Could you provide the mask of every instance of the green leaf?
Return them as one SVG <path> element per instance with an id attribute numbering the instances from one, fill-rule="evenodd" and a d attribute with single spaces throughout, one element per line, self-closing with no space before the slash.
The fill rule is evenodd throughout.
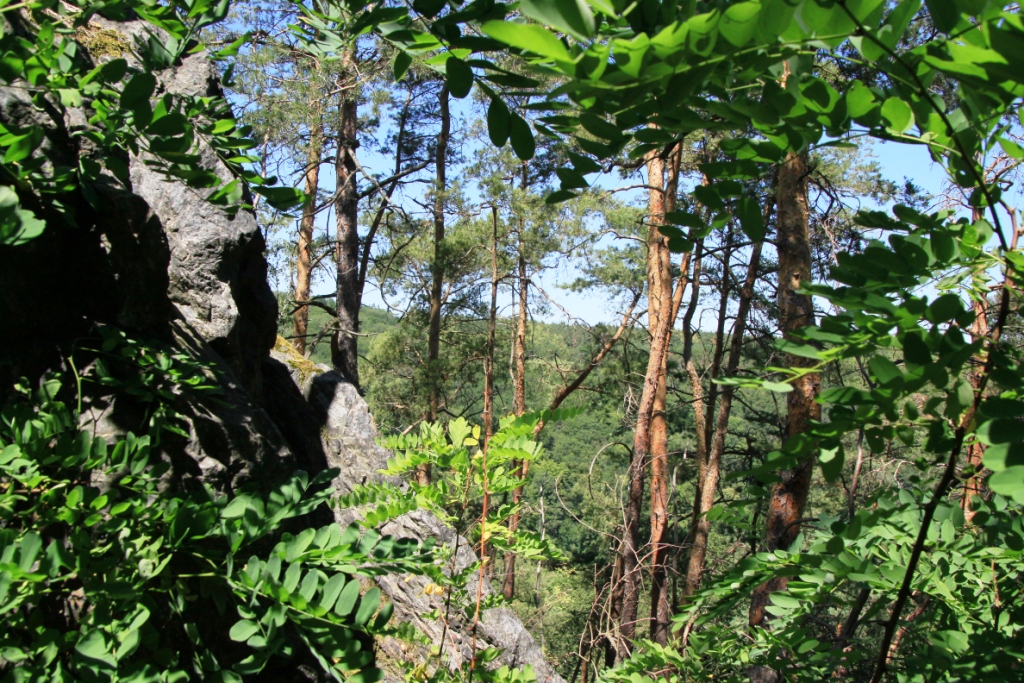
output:
<path id="1" fill-rule="evenodd" d="M 889 359 L 875 354 L 870 360 L 868 365 L 871 373 L 881 385 L 885 386 L 892 382 L 902 379 L 902 373 L 896 365 Z"/>
<path id="2" fill-rule="evenodd" d="M 359 581 L 349 581 L 341 592 L 334 607 L 334 613 L 341 617 L 345 617 L 351 613 L 359 597 Z"/>
<path id="3" fill-rule="evenodd" d="M 572 163 L 575 170 L 582 175 L 599 172 L 603 169 L 599 164 L 588 157 L 583 156 L 571 151 L 567 151 L 567 155 Z"/>
<path id="4" fill-rule="evenodd" d="M 831 483 L 837 481 L 842 471 L 845 459 L 842 446 L 832 449 L 820 449 L 818 460 L 826 480 Z"/>
<path id="5" fill-rule="evenodd" d="M 874 94 L 868 87 L 858 80 L 855 80 L 848 88 L 845 94 L 848 114 L 854 119 L 858 119 L 873 110 L 877 104 Z"/>
<path id="6" fill-rule="evenodd" d="M 17 246 L 25 243 L 39 236 L 46 228 L 45 222 L 35 217 L 33 213 L 25 209 L 15 208 L 5 203 L 13 201 L 13 206 L 17 206 L 18 198 L 10 188 L 5 186 L 0 186 L 0 245 Z"/>
<path id="7" fill-rule="evenodd" d="M 4 156 L 4 163 L 10 164 L 19 162 L 29 158 L 42 141 L 43 132 L 41 127 L 30 129 L 26 134 L 7 137 L 7 150 Z"/>
<path id="8" fill-rule="evenodd" d="M 925 0 L 928 11 L 936 28 L 944 33 L 948 33 L 952 31 L 960 20 L 960 10 L 955 0 Z"/>
<path id="9" fill-rule="evenodd" d="M 1000 145 L 1005 153 L 1012 158 L 1016 160 L 1024 159 L 1024 148 L 1015 142 L 1004 137 L 1000 136 L 998 139 Z"/>
<path id="10" fill-rule="evenodd" d="M 221 119 L 215 122 L 214 125 L 210 128 L 209 133 L 213 135 L 220 135 L 228 132 L 234 129 L 236 125 L 236 120 L 229 118 L 225 119 Z"/>
<path id="11" fill-rule="evenodd" d="M 104 662 L 112 666 L 115 665 L 115 660 L 110 656 L 109 652 L 110 648 L 103 632 L 96 630 L 91 630 L 75 644 L 75 650 L 84 657 L 90 659 Z"/>
<path id="12" fill-rule="evenodd" d="M 399 51 L 394 61 L 393 68 L 394 79 L 396 82 L 401 81 L 403 77 L 412 63 L 412 56 L 404 51 Z"/>
<path id="13" fill-rule="evenodd" d="M 413 0 L 413 8 L 418 12 L 429 18 L 436 16 L 446 4 L 447 0 Z"/>
<path id="14" fill-rule="evenodd" d="M 687 253 L 691 252 L 694 246 L 693 241 L 688 238 L 677 226 L 664 224 L 659 226 L 659 231 L 668 238 L 668 244 L 670 252 L 675 253 Z"/>
<path id="15" fill-rule="evenodd" d="M 561 189 L 565 190 L 582 189 L 589 187 L 589 185 L 581 174 L 572 169 L 564 168 L 558 168 L 556 173 L 561 182 Z"/>
<path id="16" fill-rule="evenodd" d="M 74 89 L 58 89 L 58 92 L 61 103 L 64 107 L 73 108 L 81 107 L 83 101 L 81 91 Z"/>
<path id="17" fill-rule="evenodd" d="M 770 595 L 770 601 L 774 604 L 786 609 L 794 609 L 798 608 L 802 605 L 799 600 L 783 592 L 775 592 Z"/>
<path id="18" fill-rule="evenodd" d="M 317 589 L 319 579 L 316 571 L 309 571 L 301 582 L 298 593 L 302 598 L 308 602 L 311 600 Z"/>
<path id="19" fill-rule="evenodd" d="M 704 227 L 704 223 L 700 216 L 694 213 L 687 211 L 670 211 L 665 214 L 665 220 L 672 224 L 698 228 Z"/>
<path id="20" fill-rule="evenodd" d="M 996 472 L 1001 471 L 1010 467 L 1024 465 L 1024 442 L 1020 441 L 1006 443 L 999 443 L 988 446 L 985 450 L 984 457 L 984 466 Z"/>
<path id="21" fill-rule="evenodd" d="M 221 517 L 225 519 L 232 519 L 240 517 L 244 514 L 249 504 L 249 496 L 243 494 L 233 499 L 225 506 L 221 512 Z"/>
<path id="22" fill-rule="evenodd" d="M 551 205 L 559 203 L 573 198 L 578 195 L 570 190 L 558 190 L 545 196 L 545 203 Z"/>
<path id="23" fill-rule="evenodd" d="M 722 36 L 734 46 L 740 47 L 746 44 L 753 36 L 758 26 L 758 16 L 763 8 L 759 2 L 742 2 L 730 6 L 724 13 L 719 25 L 719 30 Z"/>
<path id="24" fill-rule="evenodd" d="M 217 51 L 212 53 L 212 57 L 216 59 L 225 59 L 237 56 L 242 46 L 249 42 L 252 38 L 252 34 L 247 32 L 237 38 L 229 44 Z"/>
<path id="25" fill-rule="evenodd" d="M 783 338 L 776 341 L 775 346 L 786 354 L 819 360 L 821 359 L 821 350 L 811 345 L 794 342 L 788 339 Z"/>
<path id="26" fill-rule="evenodd" d="M 492 98 L 488 107 L 487 114 L 488 134 L 491 141 L 496 147 L 503 147 L 508 140 L 511 126 L 510 113 L 505 103 L 500 98 Z"/>
<path id="27" fill-rule="evenodd" d="M 256 193 L 266 198 L 267 202 L 273 207 L 280 210 L 287 210 L 298 206 L 302 204 L 306 201 L 306 195 L 301 191 L 295 188 L 285 187 L 252 186 L 252 190 Z"/>
<path id="28" fill-rule="evenodd" d="M 562 62 L 571 62 L 572 59 L 568 51 L 556 35 L 541 26 L 502 21 L 489 21 L 481 27 L 482 33 L 511 46 Z"/>
<path id="29" fill-rule="evenodd" d="M 528 123 L 515 112 L 510 112 L 510 139 L 512 148 L 515 154 L 520 160 L 525 161 L 532 159 L 535 153 L 535 140 L 531 129 Z"/>
<path id="30" fill-rule="evenodd" d="M 316 530 L 312 528 L 307 528 L 287 542 L 285 548 L 285 560 L 289 562 L 295 562 L 298 557 L 309 547 L 316 535 Z"/>
<path id="31" fill-rule="evenodd" d="M 937 323 L 947 322 L 955 317 L 964 310 L 961 299 L 955 294 L 945 294 L 935 299 L 928 307 L 926 317 L 930 322 Z"/>
<path id="32" fill-rule="evenodd" d="M 378 614 L 374 621 L 373 630 L 379 630 L 384 628 L 390 620 L 394 611 L 394 603 L 389 602 L 389 603 L 382 605 Z"/>
<path id="33" fill-rule="evenodd" d="M 612 142 L 620 141 L 624 136 L 619 127 L 596 115 L 590 112 L 584 112 L 580 117 L 580 122 L 584 129 L 596 136 Z"/>
<path id="34" fill-rule="evenodd" d="M 38 533 L 31 531 L 24 535 L 20 543 L 19 558 L 18 564 L 22 571 L 26 572 L 30 572 L 38 554 L 42 547 L 42 540 Z"/>
<path id="35" fill-rule="evenodd" d="M 1024 429 L 1021 429 L 1019 420 L 1000 418 L 984 422 L 976 429 L 976 435 L 979 440 L 987 445 L 1006 444 L 1024 441 Z"/>
<path id="36" fill-rule="evenodd" d="M 446 78 L 449 90 L 454 97 L 461 99 L 467 96 L 472 89 L 473 81 L 474 76 L 470 67 L 463 60 L 451 55 L 445 63 Z"/>
<path id="37" fill-rule="evenodd" d="M 279 555 L 275 554 L 274 553 L 266 563 L 263 569 L 263 577 L 277 583 L 279 578 L 281 567 L 281 560 Z"/>
<path id="38" fill-rule="evenodd" d="M 298 563 L 290 564 L 285 574 L 282 586 L 288 593 L 293 593 L 298 585 L 302 574 L 302 565 Z"/>
<path id="39" fill-rule="evenodd" d="M 788 393 L 793 391 L 793 386 L 788 383 L 780 382 L 764 381 L 762 383 L 762 387 L 767 390 L 779 393 Z"/>
<path id="40" fill-rule="evenodd" d="M 365 625 L 377 610 L 380 604 L 381 592 L 379 588 L 375 587 L 367 591 L 360 601 L 359 607 L 354 617 L 354 622 L 357 626 L 361 627 Z"/>
<path id="41" fill-rule="evenodd" d="M 326 583 L 322 591 L 321 598 L 319 602 L 319 606 L 328 611 L 332 609 L 347 580 L 344 574 L 338 573 L 331 577 Z"/>
<path id="42" fill-rule="evenodd" d="M 156 80 L 153 74 L 148 72 L 142 72 L 134 75 L 123 88 L 120 99 L 121 108 L 127 110 L 133 109 L 142 102 L 147 101 L 152 95 L 156 86 Z"/>
<path id="43" fill-rule="evenodd" d="M 582 0 L 520 0 L 520 11 L 526 16 L 558 30 L 571 35 L 580 40 L 584 40 L 593 36 L 595 29 L 595 22 L 593 14 L 589 6 Z"/>
<path id="44" fill-rule="evenodd" d="M 888 123 L 888 129 L 894 133 L 901 134 L 905 132 L 911 128 L 914 122 L 914 114 L 909 104 L 902 99 L 895 97 L 890 97 L 882 104 L 881 113 L 883 117 Z"/>
<path id="45" fill-rule="evenodd" d="M 1008 497 L 1021 504 L 1024 504 L 1024 465 L 1017 465 L 995 473 L 988 478 L 988 487 L 993 491 L 997 493 Z"/>
<path id="46" fill-rule="evenodd" d="M 994 418 L 1017 418 L 1024 417 L 1024 401 L 1013 399 L 997 397 L 988 397 L 980 406 L 979 412 L 983 415 Z"/>
<path id="47" fill-rule="evenodd" d="M 244 642 L 259 631 L 259 625 L 254 621 L 244 619 L 235 623 L 231 628 L 229 632 L 229 636 L 233 641 L 240 642 Z"/>
<path id="48" fill-rule="evenodd" d="M 743 232 L 749 237 L 752 242 L 757 243 L 763 241 L 765 233 L 765 227 L 761 208 L 756 199 L 747 196 L 740 198 L 737 204 L 737 212 Z"/>

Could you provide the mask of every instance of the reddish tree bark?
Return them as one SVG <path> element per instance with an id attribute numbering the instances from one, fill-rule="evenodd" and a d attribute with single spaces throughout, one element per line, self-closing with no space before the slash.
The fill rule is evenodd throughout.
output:
<path id="1" fill-rule="evenodd" d="M 677 191 L 681 149 L 676 144 L 669 156 L 667 165 L 662 163 L 660 158 L 652 157 L 648 163 L 650 192 L 648 213 L 651 227 L 648 243 L 659 242 L 655 260 L 648 259 L 649 292 L 659 291 L 656 297 L 649 295 L 649 314 L 652 329 L 656 328 L 661 317 L 668 316 L 670 320 L 666 350 L 658 370 L 658 387 L 655 395 L 651 425 L 650 448 L 651 476 L 651 611 L 650 636 L 653 641 L 663 645 L 667 644 L 670 627 L 671 608 L 667 583 L 668 535 L 668 475 L 667 366 L 668 348 L 689 269 L 689 254 L 684 255 L 677 295 L 673 297 L 671 255 L 666 239 L 658 228 L 665 221 L 665 213 L 674 210 Z"/>
<path id="2" fill-rule="evenodd" d="M 525 382 L 526 338 L 528 322 L 528 304 L 529 282 L 527 271 L 525 233 L 525 218 L 520 215 L 518 223 L 518 249 L 517 268 L 518 302 L 517 322 L 514 340 L 513 355 L 514 368 L 513 377 L 513 411 L 519 417 L 526 412 Z M 506 552 L 504 559 L 504 568 L 503 597 L 507 600 L 512 600 L 515 593 L 515 570 L 516 558 L 512 552 Z M 529 460 L 514 461 L 520 480 L 525 480 L 529 469 Z M 509 520 L 509 528 L 512 533 L 516 532 L 520 523 L 520 511 L 514 511 Z M 528 165 L 524 162 L 521 167 L 521 188 L 525 191 L 528 186 Z M 523 486 L 519 486 L 513 491 L 512 504 L 517 505 L 521 503 L 523 494 Z"/>
<path id="3" fill-rule="evenodd" d="M 357 340 L 360 302 L 358 281 L 359 269 L 358 211 L 355 150 L 358 146 L 357 133 L 357 99 L 356 86 L 353 82 L 344 84 L 340 105 L 340 118 L 335 165 L 337 190 L 335 196 L 336 221 L 337 307 L 338 326 L 331 338 L 332 365 L 347 381 L 359 387 Z M 351 54 L 342 60 L 351 67 Z"/>
<path id="4" fill-rule="evenodd" d="M 628 473 L 628 489 L 621 546 L 623 595 L 616 649 L 620 659 L 627 658 L 632 651 L 638 611 L 641 566 L 638 534 L 640 514 L 642 510 L 647 456 L 650 445 L 650 427 L 658 385 L 659 369 L 667 352 L 669 335 L 672 321 L 671 316 L 661 316 L 653 335 L 648 363 L 638 411 L 630 466 Z"/>
<path id="5" fill-rule="evenodd" d="M 811 253 L 809 233 L 809 213 L 807 193 L 807 154 L 791 152 L 777 170 L 777 199 L 778 301 L 780 328 L 784 336 L 789 337 L 798 329 L 815 323 L 811 296 L 797 292 L 802 284 L 811 282 Z M 778 472 L 782 480 L 773 485 L 768 503 L 765 546 L 769 550 L 790 547 L 801 529 L 798 521 L 802 518 L 809 491 L 814 462 L 813 451 L 808 448 L 807 453 L 793 468 Z M 820 391 L 820 377 L 812 372 L 792 382 L 793 390 L 787 394 L 788 438 L 793 439 L 805 433 L 812 422 L 820 419 L 821 409 L 816 399 Z M 750 626 L 762 625 L 770 593 L 786 589 L 787 579 L 778 576 L 755 590 L 749 612 Z M 788 367 L 808 367 L 812 359 L 786 354 L 785 362 Z"/>
<path id="6" fill-rule="evenodd" d="M 306 301 L 310 299 L 311 291 L 312 256 L 311 249 L 316 211 L 316 196 L 319 184 L 319 174 L 323 145 L 322 116 L 315 116 L 311 122 L 304 185 L 304 190 L 308 197 L 301 218 L 297 248 L 295 301 Z M 308 330 L 309 306 L 301 305 L 293 312 L 293 345 L 299 353 L 304 355 L 306 351 L 306 337 Z"/>

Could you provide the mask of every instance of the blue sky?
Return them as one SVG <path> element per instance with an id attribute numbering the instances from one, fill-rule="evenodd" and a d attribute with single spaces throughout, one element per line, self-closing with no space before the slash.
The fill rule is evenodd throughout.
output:
<path id="1" fill-rule="evenodd" d="M 577 274 L 571 265 L 545 271 L 536 281 L 559 306 L 549 306 L 547 312 L 538 315 L 538 319 L 551 322 L 568 320 L 559 307 L 572 312 L 573 316 L 587 324 L 606 323 L 617 324 L 621 318 L 621 310 L 607 296 L 599 292 L 579 293 L 563 289 L 558 285 L 574 280 Z M 885 178 L 900 182 L 906 177 L 931 195 L 941 193 L 946 176 L 941 168 L 932 162 L 925 146 L 875 142 L 873 152 Z M 456 121 L 452 128 L 468 125 L 473 115 L 480 116 L 470 98 L 452 103 Z M 371 172 L 392 167 L 393 161 L 373 154 L 364 149 L 360 151 L 360 162 Z M 386 307 L 374 283 L 368 281 L 363 304 L 380 308 Z M 326 164 L 321 170 L 321 188 L 331 188 L 334 182 L 333 168 Z M 512 315 L 511 293 L 506 290 L 501 293 L 499 301 L 503 315 Z M 596 180 L 600 187 L 613 187 L 620 183 L 634 183 L 638 180 L 621 181 L 615 176 L 606 176 Z M 325 213 L 318 218 L 319 229 L 333 231 L 333 214 Z M 620 199 L 643 202 L 645 198 L 640 190 L 619 194 Z M 333 282 L 322 282 L 313 289 L 315 294 L 325 294 L 333 291 Z M 471 202 L 474 190 L 467 188 Z M 459 170 L 453 169 L 449 176 L 456 176 Z M 423 184 L 418 192 L 426 190 Z M 466 153 L 473 155 L 470 148 Z"/>

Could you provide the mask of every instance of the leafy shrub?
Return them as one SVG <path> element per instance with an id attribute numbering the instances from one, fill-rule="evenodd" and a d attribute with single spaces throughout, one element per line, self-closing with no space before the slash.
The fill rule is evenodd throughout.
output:
<path id="1" fill-rule="evenodd" d="M 249 490 L 222 497 L 207 488 L 186 495 L 165 485 L 170 466 L 159 457 L 162 432 L 178 430 L 167 401 L 183 387 L 216 387 L 196 381 L 175 385 L 168 377 L 187 380 L 203 377 L 205 371 L 181 355 L 157 351 L 112 332 L 104 348 L 136 362 L 146 383 L 116 380 L 101 371 L 99 381 L 122 389 L 149 386 L 152 410 L 148 433 L 107 442 L 79 428 L 79 409 L 62 402 L 62 377 L 49 375 L 36 390 L 22 385 L 0 415 L 0 610 L 5 626 L 0 633 L 0 674 L 5 682 L 38 680 L 135 681 L 237 681 L 287 661 L 315 663 L 338 680 L 371 683 L 382 676 L 374 664 L 372 637 L 390 632 L 391 605 L 383 603 L 379 589 L 363 590 L 361 580 L 388 571 L 423 573 L 432 570 L 432 549 L 413 541 L 334 524 L 282 534 L 286 522 L 307 516 L 331 496 L 323 485 L 338 473 L 329 470 L 312 479 L 299 471 L 264 495 Z"/>

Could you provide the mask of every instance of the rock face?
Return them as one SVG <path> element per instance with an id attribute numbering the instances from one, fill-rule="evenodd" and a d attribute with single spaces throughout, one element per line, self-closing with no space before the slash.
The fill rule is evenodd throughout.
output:
<path id="1" fill-rule="evenodd" d="M 269 384 L 281 393 L 298 390 L 318 422 L 322 425 L 320 449 L 312 444 L 303 444 L 323 453 L 327 466 L 340 468 L 341 474 L 334 483 L 339 492 L 349 492 L 354 485 L 386 481 L 378 471 L 385 467 L 389 453 L 376 442 L 378 436 L 366 403 L 354 388 L 336 372 L 325 366 L 314 364 L 301 356 L 280 337 L 267 364 L 287 368 L 290 386 L 277 384 L 284 377 L 272 371 L 265 372 Z M 439 597 L 426 594 L 428 578 L 385 575 L 375 580 L 383 592 L 394 604 L 398 621 L 413 623 L 436 647 L 444 636 L 445 652 L 455 666 L 472 657 L 472 620 L 461 614 L 450 614 L 448 634 L 443 634 L 443 624 L 438 620 L 425 619 L 422 615 L 434 609 L 445 610 Z M 509 608 L 496 608 L 485 611 L 478 627 L 477 648 L 496 647 L 505 650 L 497 663 L 516 668 L 531 665 L 540 683 L 564 683 L 563 679 L 550 667 L 533 637 Z M 384 524 L 380 530 L 389 535 L 422 539 L 432 538 L 457 549 L 453 569 L 458 573 L 477 561 L 477 556 L 464 537 L 457 538 L 453 530 L 428 511 L 415 511 Z M 386 639 L 378 644 L 385 659 L 383 663 L 425 659 L 428 652 L 422 648 L 411 650 L 409 644 L 393 639 Z M 335 510 L 336 521 L 347 526 L 357 515 L 356 511 Z M 466 588 L 471 596 L 477 593 L 477 581 L 475 576 Z M 482 591 L 485 598 L 495 592 L 485 580 Z M 390 681 L 402 681 L 397 671 L 388 671 Z"/>
<path id="2" fill-rule="evenodd" d="M 276 336 L 277 303 L 267 281 L 264 240 L 252 214 L 241 211 L 233 218 L 205 202 L 198 192 L 164 178 L 145 164 L 145 158 L 127 158 L 132 186 L 126 190 L 110 178 L 91 187 L 101 198 L 102 213 L 78 191 L 63 198 L 77 219 L 74 228 L 61 216 L 46 216 L 52 225 L 41 237 L 18 249 L 19 268 L 0 268 L 0 398 L 20 376 L 36 378 L 48 370 L 66 368 L 65 354 L 100 324 L 116 326 L 132 336 L 174 346 L 215 368 L 223 389 L 218 401 L 202 406 L 177 405 L 187 425 L 188 438 L 167 438 L 163 453 L 175 464 L 173 486 L 187 487 L 205 483 L 225 492 L 248 482 L 268 482 L 298 467 L 314 474 L 332 466 L 341 469 L 335 485 L 342 494 L 355 485 L 380 480 L 388 453 L 376 443 L 377 433 L 365 402 L 354 388 L 329 368 L 313 365 Z M 489 609 L 477 631 L 477 646 L 504 648 L 500 662 L 515 667 L 532 665 L 541 683 L 564 683 L 547 664 L 532 637 L 510 610 Z M 0 123 L 44 128 L 44 153 L 55 162 L 74 157 L 62 126 L 34 108 L 17 89 L 0 88 Z M 427 580 L 385 576 L 378 582 L 395 607 L 397 619 L 414 623 L 435 646 L 442 641 L 442 624 L 422 617 L 437 601 L 423 592 Z M 436 517 L 421 511 L 390 522 L 381 531 L 403 537 L 436 538 L 458 547 L 454 567 L 461 570 L 477 560 L 472 550 Z M 160 90 L 199 97 L 218 94 L 217 72 L 203 55 L 193 55 L 176 69 L 161 75 Z M 98 434 L 112 437 L 140 427 L 138 405 L 94 399 L 86 403 L 85 417 Z M 443 644 L 455 664 L 471 655 L 471 623 L 456 614 Z M 426 652 L 393 639 L 378 643 L 382 662 L 426 661 Z M 127 44 L 143 30 L 141 24 L 101 22 L 106 31 L 119 33 Z M 208 168 L 227 179 L 228 171 L 209 149 L 198 149 Z M 348 524 L 354 512 L 338 511 L 335 519 Z M 287 680 L 311 680 L 297 669 Z M 71 112 L 71 118 L 85 126 L 83 113 Z M 395 667 L 388 677 L 402 680 Z M 0 262 L 10 256 L 0 246 Z"/>

